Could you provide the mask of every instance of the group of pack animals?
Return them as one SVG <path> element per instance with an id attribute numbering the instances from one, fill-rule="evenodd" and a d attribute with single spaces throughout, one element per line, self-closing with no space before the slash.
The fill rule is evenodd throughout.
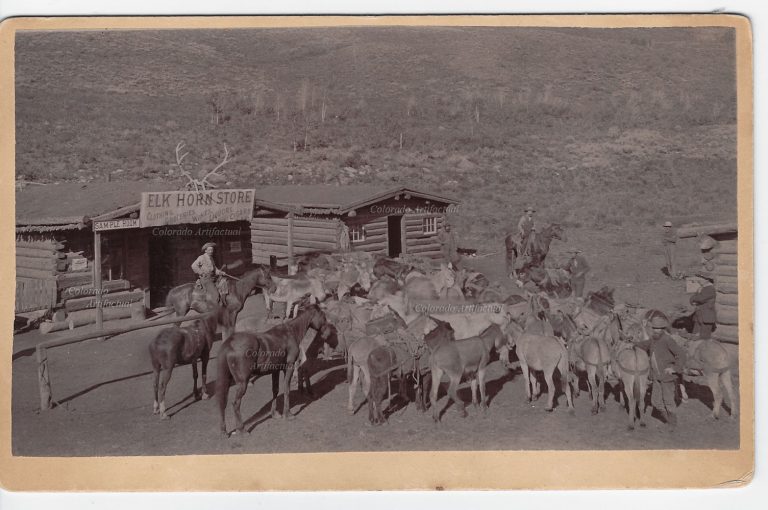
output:
<path id="1" fill-rule="evenodd" d="M 266 266 L 256 266 L 230 283 L 225 299 L 194 289 L 191 283 L 174 288 L 167 297 L 167 307 L 181 317 L 191 309 L 204 315 L 189 326 L 164 328 L 149 345 L 154 377 L 154 413 L 166 419 L 165 391 L 175 365 L 192 364 L 194 399 L 207 399 L 207 364 L 218 326 L 224 340 L 217 355 L 217 391 L 221 434 L 228 435 L 225 413 L 231 384 L 236 387 L 232 406 L 235 418 L 234 435 L 245 430 L 240 410 L 248 385 L 256 376 L 272 375 L 271 417 L 292 418 L 289 394 L 294 371 L 298 372 L 299 389 L 311 393 L 309 366 L 321 347 L 343 353 L 346 360 L 349 389 L 348 412 L 354 415 L 356 390 L 362 383 L 370 424 L 383 424 L 396 402 L 415 402 L 421 412 L 431 407 L 434 421 L 439 422 L 444 409 L 437 406 L 440 382 L 445 378 L 450 382 L 446 393 L 462 416 L 466 416 L 465 404 L 456 391 L 463 380 L 469 379 L 473 404 L 487 412 L 486 375 L 489 364 L 497 358 L 510 370 L 513 351 L 522 370 L 528 402 L 538 398 L 542 389 L 536 374 L 541 373 L 547 386 L 546 411 L 552 411 L 558 389 L 566 396 L 569 412 L 573 412 L 573 396 L 578 396 L 580 380 L 586 379 L 595 415 L 605 406 L 605 384 L 617 391 L 628 412 L 628 428 L 633 429 L 637 420 L 645 427 L 645 399 L 650 369 L 648 353 L 633 343 L 649 337 L 648 323 L 659 311 L 614 304 L 611 288 L 588 294 L 584 302 L 538 293 L 503 297 L 482 274 L 456 270 L 443 264 L 438 271 L 381 256 L 339 259 L 329 254 L 312 254 L 300 258 L 296 276 L 277 275 Z M 712 416 L 718 419 L 723 398 L 721 383 L 728 392 L 731 416 L 737 413 L 728 353 L 716 340 L 697 340 L 686 344 L 696 369 L 705 376 L 714 398 Z M 257 288 L 263 292 L 267 306 L 276 301 L 286 302 L 286 321 L 259 333 L 249 327 L 235 329 L 235 321 L 248 296 Z M 471 313 L 419 313 L 414 302 L 484 303 Z M 197 386 L 197 360 L 201 361 L 202 387 Z M 276 409 L 282 380 L 282 413 Z M 398 383 L 394 397 L 390 391 L 393 377 Z"/>

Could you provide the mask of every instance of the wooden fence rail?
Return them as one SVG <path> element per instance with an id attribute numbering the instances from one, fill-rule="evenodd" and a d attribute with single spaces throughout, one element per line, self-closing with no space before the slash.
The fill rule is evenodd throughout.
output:
<path id="1" fill-rule="evenodd" d="M 102 329 L 69 337 L 54 339 L 42 342 L 36 346 L 36 358 L 38 366 L 38 380 L 41 411 L 51 409 L 53 400 L 48 363 L 48 349 L 82 342 L 90 339 L 112 337 L 142 329 L 208 318 L 212 312 L 204 314 L 196 314 L 153 321 L 146 321 L 139 324 L 109 329 Z"/>

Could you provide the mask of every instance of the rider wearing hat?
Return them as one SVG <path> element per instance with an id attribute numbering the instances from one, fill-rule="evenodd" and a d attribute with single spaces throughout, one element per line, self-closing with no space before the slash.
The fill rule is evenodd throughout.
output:
<path id="1" fill-rule="evenodd" d="M 590 271 L 590 267 L 584 257 L 580 255 L 581 250 L 574 248 L 567 250 L 571 257 L 567 262 L 564 269 L 570 273 L 570 281 L 574 296 L 578 298 L 582 298 L 586 279 L 586 274 Z"/>
<path id="2" fill-rule="evenodd" d="M 675 252 L 676 244 L 678 239 L 677 232 L 672 228 L 673 226 L 670 221 L 666 221 L 663 226 L 664 230 L 663 229 L 662 243 L 664 250 L 667 273 L 668 276 L 673 279 L 677 278 L 675 263 Z"/>
<path id="3" fill-rule="evenodd" d="M 700 271 L 695 274 L 699 278 L 702 285 L 699 291 L 690 297 L 690 303 L 696 307 L 693 317 L 694 321 L 694 333 L 699 335 L 702 340 L 710 338 L 716 321 L 715 306 L 715 295 L 714 278 L 712 274 L 706 271 Z"/>
<path id="4" fill-rule="evenodd" d="M 222 302 L 225 300 L 228 289 L 227 281 L 222 278 L 215 281 L 216 276 L 224 275 L 224 272 L 216 268 L 213 254 L 216 244 L 212 242 L 208 242 L 202 246 L 202 254 L 193 263 L 191 267 L 193 271 L 199 276 L 195 286 L 196 289 L 209 289 L 217 292 Z"/>
<path id="5" fill-rule="evenodd" d="M 535 223 L 533 216 L 536 211 L 532 205 L 527 205 L 523 215 L 518 222 L 518 233 L 520 237 L 521 255 L 524 256 L 529 255 L 529 244 L 532 242 L 535 235 Z"/>
<path id="6" fill-rule="evenodd" d="M 638 342 L 634 345 L 649 351 L 652 384 L 652 404 L 661 414 L 663 418 L 673 429 L 677 423 L 675 412 L 676 408 L 675 399 L 675 390 L 677 379 L 677 373 L 682 373 L 686 362 L 686 351 L 666 332 L 670 322 L 663 315 L 657 314 L 651 320 L 652 333 L 649 340 Z"/>

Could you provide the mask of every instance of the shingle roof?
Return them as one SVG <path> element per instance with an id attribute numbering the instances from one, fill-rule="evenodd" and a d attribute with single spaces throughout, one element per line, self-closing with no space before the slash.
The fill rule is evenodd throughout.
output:
<path id="1" fill-rule="evenodd" d="M 282 210 L 299 207 L 335 210 L 344 212 L 370 204 L 403 193 L 409 193 L 413 196 L 424 198 L 448 204 L 455 204 L 459 202 L 455 199 L 402 186 L 394 187 L 388 187 L 364 185 L 273 185 L 256 188 L 255 196 L 257 205 Z"/>
<path id="2" fill-rule="evenodd" d="M 82 222 L 85 217 L 92 218 L 127 206 L 138 205 L 141 199 L 141 191 L 170 190 L 176 188 L 172 184 L 161 181 L 113 181 L 111 182 L 93 182 L 89 183 L 69 182 L 54 184 L 29 186 L 16 192 L 16 225 L 62 225 Z"/>

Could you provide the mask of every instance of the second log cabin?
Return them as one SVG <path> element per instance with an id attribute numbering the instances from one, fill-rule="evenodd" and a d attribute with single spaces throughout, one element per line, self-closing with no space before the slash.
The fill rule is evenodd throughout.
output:
<path id="1" fill-rule="evenodd" d="M 360 251 L 382 254 L 395 258 L 406 254 L 434 258 L 441 257 L 441 247 L 436 235 L 444 226 L 447 216 L 458 206 L 458 201 L 452 198 L 401 186 L 387 188 L 365 185 L 338 186 L 330 185 L 289 185 L 260 187 L 256 190 L 255 211 L 251 226 L 252 262 L 276 265 L 287 265 L 289 257 L 315 252 Z"/>

